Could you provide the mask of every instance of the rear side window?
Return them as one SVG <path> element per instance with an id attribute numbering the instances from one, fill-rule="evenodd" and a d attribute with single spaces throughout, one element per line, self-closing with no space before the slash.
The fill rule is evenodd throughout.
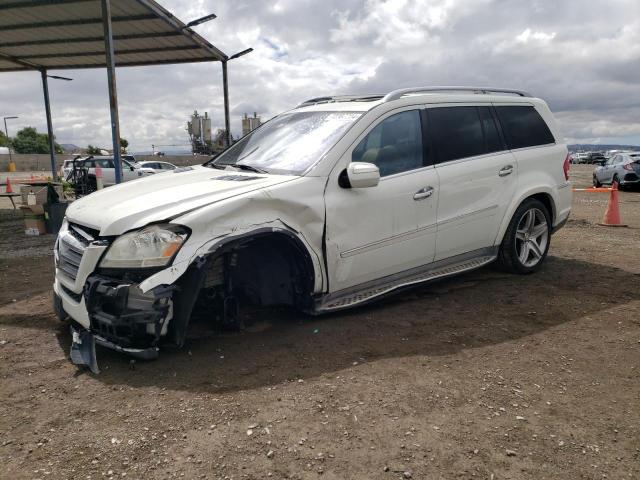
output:
<path id="1" fill-rule="evenodd" d="M 486 153 L 485 139 L 483 133 L 483 129 L 477 107 L 473 106 L 463 107 L 441 107 L 428 109 L 428 126 L 431 137 L 432 136 L 439 163 L 479 155 Z"/>
<path id="2" fill-rule="evenodd" d="M 493 115 L 489 107 L 478 107 L 479 112 L 485 137 L 486 153 L 498 152 L 505 150 L 502 139 L 500 135 Z"/>
<path id="3" fill-rule="evenodd" d="M 510 149 L 515 149 L 556 143 L 554 137 L 543 119 L 533 106 L 496 106 L 496 111 L 508 144 Z"/>

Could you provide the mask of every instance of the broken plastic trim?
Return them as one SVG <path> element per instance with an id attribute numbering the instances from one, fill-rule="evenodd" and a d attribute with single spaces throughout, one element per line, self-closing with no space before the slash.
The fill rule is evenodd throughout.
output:
<path id="1" fill-rule="evenodd" d="M 96 375 L 100 373 L 97 363 L 95 348 L 95 338 L 87 329 L 77 329 L 72 325 L 70 329 L 72 336 L 72 343 L 70 353 L 71 360 L 74 364 L 88 367 L 90 371 Z"/>
<path id="2" fill-rule="evenodd" d="M 159 286 L 143 295 L 136 284 L 98 275 L 89 276 L 84 291 L 85 302 L 89 316 L 92 333 L 96 334 L 96 340 L 107 347 L 118 346 L 128 353 L 133 352 L 139 352 L 149 349 L 155 349 L 160 339 L 165 324 L 170 321 L 169 315 L 171 298 L 176 287 L 172 286 L 167 287 Z M 152 324 L 151 331 L 146 327 Z M 149 356 L 144 353 L 143 358 Z M 156 358 L 157 353 L 151 356 Z"/>

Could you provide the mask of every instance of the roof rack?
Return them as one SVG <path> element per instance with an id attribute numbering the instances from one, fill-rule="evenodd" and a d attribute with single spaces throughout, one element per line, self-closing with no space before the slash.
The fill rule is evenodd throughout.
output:
<path id="1" fill-rule="evenodd" d="M 446 91 L 459 92 L 463 91 L 475 94 L 480 94 L 503 93 L 516 95 L 522 97 L 532 97 L 529 93 L 519 90 L 498 88 L 459 86 L 433 86 L 431 87 L 422 87 L 398 89 L 386 94 L 382 99 L 383 103 L 399 99 L 404 95 Z"/>
<path id="2" fill-rule="evenodd" d="M 351 102 L 360 101 L 373 101 L 382 99 L 384 96 L 384 94 L 369 94 L 367 95 L 348 95 L 330 96 L 318 97 L 307 100 L 299 104 L 296 108 L 313 105 L 321 103 L 342 102 L 353 101 Z"/>

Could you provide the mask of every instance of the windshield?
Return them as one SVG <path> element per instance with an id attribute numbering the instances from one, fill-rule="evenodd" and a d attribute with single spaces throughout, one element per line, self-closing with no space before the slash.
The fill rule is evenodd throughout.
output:
<path id="1" fill-rule="evenodd" d="M 285 174 L 301 174 L 319 160 L 334 144 L 345 131 L 361 114 L 360 112 L 296 112 L 284 114 L 274 118 L 244 137 L 237 143 L 206 165 L 219 168 L 229 165 L 243 166 L 268 173 Z"/>

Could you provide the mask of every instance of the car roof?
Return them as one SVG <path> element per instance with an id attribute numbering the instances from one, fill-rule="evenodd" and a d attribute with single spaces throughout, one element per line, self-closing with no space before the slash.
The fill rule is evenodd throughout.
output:
<path id="1" fill-rule="evenodd" d="M 384 102 L 382 96 L 368 95 L 352 98 L 350 96 L 322 97 L 305 102 L 289 112 L 321 112 L 334 111 L 357 112 L 367 112 L 375 107 L 383 104 L 403 106 L 418 103 L 423 104 L 434 103 L 519 103 L 528 104 L 540 102 L 540 99 L 534 97 L 499 94 L 489 94 L 438 92 L 430 92 L 426 93 L 414 93 L 404 95 L 400 98 Z"/>

